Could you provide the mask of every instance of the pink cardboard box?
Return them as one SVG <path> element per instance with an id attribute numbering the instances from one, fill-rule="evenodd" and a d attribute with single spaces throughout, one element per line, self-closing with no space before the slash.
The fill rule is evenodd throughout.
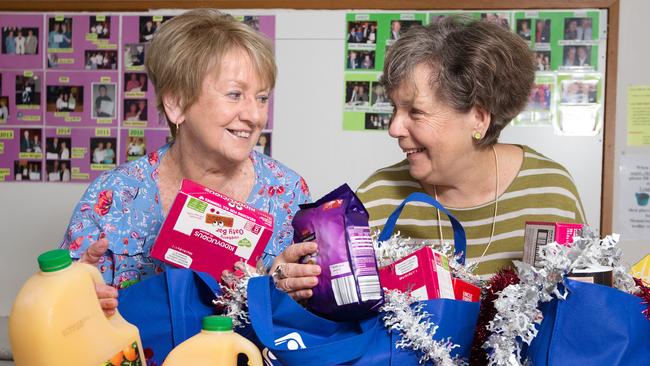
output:
<path id="1" fill-rule="evenodd" d="M 578 236 L 582 234 L 583 224 L 552 222 L 526 222 L 525 227 L 524 248 L 523 261 L 539 268 L 541 259 L 539 255 L 542 247 L 552 242 L 556 242 L 559 244 L 568 244 L 573 243 L 573 237 Z"/>
<path id="2" fill-rule="evenodd" d="M 476 302 L 480 301 L 481 292 L 480 288 L 476 286 L 462 280 L 458 278 L 453 278 L 452 281 L 456 300 L 472 302 Z"/>
<path id="3" fill-rule="evenodd" d="M 418 300 L 426 300 L 442 298 L 455 299 L 451 275 L 449 270 L 447 258 L 438 252 L 434 251 L 428 247 L 423 247 L 410 255 L 382 268 L 379 271 L 381 286 L 390 290 L 395 289 L 402 291 L 411 291 L 411 295 Z"/>
<path id="4" fill-rule="evenodd" d="M 234 263 L 242 260 L 254 267 L 273 233 L 273 216 L 188 180 L 183 180 L 181 187 L 173 203 L 169 213 L 153 246 L 151 256 L 176 266 L 207 272 L 219 280 L 224 269 L 232 270 Z"/>

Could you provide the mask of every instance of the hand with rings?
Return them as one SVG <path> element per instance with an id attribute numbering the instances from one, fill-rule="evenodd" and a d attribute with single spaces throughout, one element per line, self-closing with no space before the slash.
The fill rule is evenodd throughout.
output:
<path id="1" fill-rule="evenodd" d="M 302 264 L 298 263 L 299 259 L 306 255 L 316 253 L 318 245 L 314 242 L 305 242 L 293 244 L 286 248 L 281 254 L 277 256 L 272 265 L 270 272 L 277 288 L 287 293 L 296 301 L 307 299 L 313 295 L 312 288 L 318 284 L 318 276 L 321 271 L 320 266 L 313 264 Z"/>

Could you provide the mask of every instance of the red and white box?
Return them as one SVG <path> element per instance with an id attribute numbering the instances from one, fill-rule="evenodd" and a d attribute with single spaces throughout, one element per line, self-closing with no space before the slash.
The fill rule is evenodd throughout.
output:
<path id="1" fill-rule="evenodd" d="M 209 273 L 219 281 L 222 271 L 226 269 L 232 270 L 234 264 L 242 259 L 251 266 L 255 266 L 273 233 L 273 218 L 270 214 L 247 205 L 189 180 L 183 180 L 181 187 L 174 201 L 151 252 L 150 256 L 179 267 L 189 268 Z"/>
<path id="2" fill-rule="evenodd" d="M 434 251 L 428 247 L 423 247 L 410 255 L 382 268 L 379 271 L 381 286 L 388 289 L 396 289 L 404 292 L 411 291 L 411 295 L 418 300 L 426 300 L 442 298 L 455 299 L 455 295 L 447 258 L 439 252 Z"/>
<path id="3" fill-rule="evenodd" d="M 481 292 L 480 288 L 476 286 L 462 280 L 458 278 L 453 278 L 452 281 L 456 300 L 472 302 L 476 302 L 480 301 Z"/>
<path id="4" fill-rule="evenodd" d="M 554 222 L 526 222 L 525 227 L 524 248 L 523 261 L 536 267 L 540 267 L 540 255 L 542 247 L 552 242 L 555 242 L 562 245 L 567 245 L 573 243 L 573 237 L 581 235 L 583 228 L 583 224 Z"/>

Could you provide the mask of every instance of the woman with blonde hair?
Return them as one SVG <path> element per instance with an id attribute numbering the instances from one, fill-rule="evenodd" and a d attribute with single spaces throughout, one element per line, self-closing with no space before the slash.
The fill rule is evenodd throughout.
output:
<path id="1" fill-rule="evenodd" d="M 165 115 L 174 138 L 172 142 L 149 154 L 105 173 L 92 183 L 75 209 L 61 247 L 70 248 L 73 257 L 85 262 L 97 265 L 109 286 L 98 287 L 100 302 L 107 313 L 112 313 L 118 304 L 116 287 L 152 276 L 165 270 L 166 264 L 150 257 L 151 247 L 179 189 L 182 179 L 190 179 L 211 189 L 270 213 L 274 218 L 273 234 L 260 259 L 267 268 L 284 249 L 293 242 L 291 220 L 299 205 L 310 201 L 307 185 L 299 175 L 279 162 L 253 149 L 267 123 L 269 96 L 275 84 L 276 68 L 272 44 L 265 36 L 231 17 L 210 9 L 190 10 L 163 23 L 156 32 L 147 50 L 145 66 L 156 92 L 158 110 Z M 292 245 L 286 260 L 315 251 L 315 242 Z M 302 292 L 289 291 L 295 298 L 312 294 L 306 290 Z M 319 268 L 307 268 L 307 275 L 316 274 Z"/>

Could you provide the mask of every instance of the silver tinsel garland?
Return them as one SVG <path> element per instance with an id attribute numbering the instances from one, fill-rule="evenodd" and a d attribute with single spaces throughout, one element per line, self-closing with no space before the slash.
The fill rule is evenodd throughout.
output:
<path id="1" fill-rule="evenodd" d="M 380 242 L 377 239 L 377 233 L 373 234 L 373 243 L 379 267 L 383 267 L 407 256 L 424 247 L 429 247 L 447 256 L 450 269 L 453 276 L 461 279 L 466 282 L 470 283 L 479 287 L 483 287 L 485 283 L 481 278 L 473 273 L 474 268 L 477 264 L 465 265 L 461 259 L 461 255 L 456 255 L 452 244 L 448 240 L 441 243 L 430 241 L 413 242 L 408 238 L 401 238 L 399 231 L 386 241 Z"/>
<path id="2" fill-rule="evenodd" d="M 430 361 L 439 366 L 462 365 L 468 364 L 463 359 L 451 357 L 451 350 L 459 346 L 447 339 L 441 342 L 432 340 L 438 327 L 428 319 L 429 314 L 423 310 L 424 304 L 420 303 L 412 307 L 417 301 L 411 297 L 409 293 L 385 289 L 385 303 L 380 310 L 384 313 L 383 319 L 385 325 L 388 329 L 400 332 L 401 338 L 396 347 L 414 350 L 421 353 L 420 364 Z M 429 247 L 447 256 L 451 273 L 456 277 L 480 287 L 484 283 L 479 277 L 473 274 L 473 267 L 465 266 L 461 259 L 461 255 L 456 255 L 450 242 L 436 243 L 431 241 L 415 242 L 402 238 L 398 232 L 382 243 L 377 240 L 377 234 L 372 238 L 379 266 L 384 266 L 401 259 L 424 247 Z"/>
<path id="3" fill-rule="evenodd" d="M 489 365 L 521 366 L 521 344 L 517 338 L 530 345 L 537 333 L 534 325 L 541 323 L 543 317 L 538 308 L 539 302 L 548 302 L 555 298 L 565 299 L 568 294 L 559 292 L 558 285 L 566 274 L 574 270 L 598 266 L 608 266 L 613 268 L 614 286 L 623 291 L 631 293 L 638 291 L 632 278 L 621 264 L 622 251 L 616 247 L 619 237 L 616 233 L 601 240 L 592 231 L 585 229 L 582 237 L 575 237 L 573 245 L 567 246 L 551 243 L 541 248 L 542 268 L 537 268 L 521 262 L 515 262 L 520 283 L 508 286 L 500 293 L 495 303 L 497 314 L 487 327 L 492 333 L 483 347 L 489 350 L 488 356 Z"/>
<path id="4" fill-rule="evenodd" d="M 400 339 L 395 346 L 404 349 L 410 349 L 422 353 L 419 362 L 423 364 L 431 360 L 435 365 L 442 366 L 467 365 L 464 360 L 457 358 L 452 358 L 451 351 L 458 346 L 452 342 L 450 338 L 442 341 L 435 341 L 433 337 L 439 327 L 429 320 L 429 314 L 423 309 L 424 303 L 419 303 L 411 308 L 411 304 L 418 302 L 408 294 L 395 290 L 385 290 L 385 302 L 380 311 L 384 313 L 383 318 L 385 326 L 392 331 L 400 332 Z"/>
<path id="5" fill-rule="evenodd" d="M 257 271 L 252 271 L 249 266 L 243 262 L 242 276 L 238 276 L 231 272 L 224 273 L 223 282 L 231 285 L 228 286 L 220 284 L 222 294 L 212 301 L 215 305 L 224 309 L 223 315 L 230 317 L 234 327 L 242 327 L 250 323 L 247 306 L 247 289 L 249 278 L 256 277 L 266 273 L 258 261 Z"/>

